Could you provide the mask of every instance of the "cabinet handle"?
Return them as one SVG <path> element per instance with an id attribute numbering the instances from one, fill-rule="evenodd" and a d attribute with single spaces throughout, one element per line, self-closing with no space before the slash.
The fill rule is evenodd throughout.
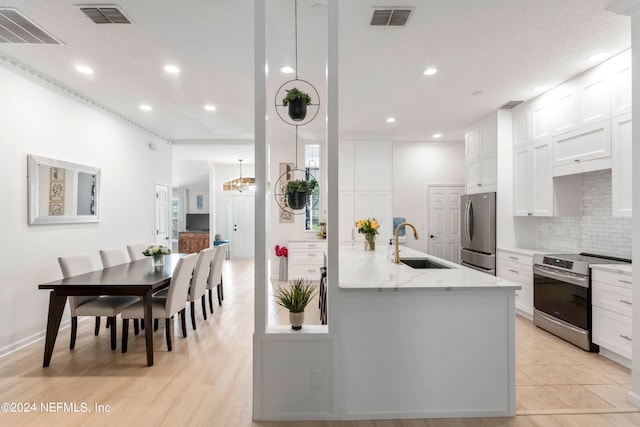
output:
<path id="1" fill-rule="evenodd" d="M 519 271 L 511 269 L 508 270 L 511 272 L 517 274 L 519 274 Z"/>
<path id="2" fill-rule="evenodd" d="M 308 244 L 307 247 L 315 247 L 318 245 L 314 244 Z"/>
<path id="3" fill-rule="evenodd" d="M 631 281 L 623 280 L 624 279 L 619 279 L 619 282 L 627 284 L 630 284 L 631 286 L 632 282 Z"/>
<path id="4" fill-rule="evenodd" d="M 633 340 L 629 337 L 625 335 L 619 335 L 620 337 L 629 341 L 631 341 Z"/>
<path id="5" fill-rule="evenodd" d="M 580 162 L 580 159 L 574 159 L 574 162 Z"/>
<path id="6" fill-rule="evenodd" d="M 478 183 L 477 186 L 479 187 L 483 184 L 480 183 Z"/>
<path id="7" fill-rule="evenodd" d="M 507 258 L 518 261 L 520 259 L 517 257 L 510 256 Z"/>
<path id="8" fill-rule="evenodd" d="M 309 256 L 314 257 L 318 254 L 312 253 L 306 254 Z"/>
<path id="9" fill-rule="evenodd" d="M 632 302 L 631 302 L 624 300 L 619 300 L 619 302 L 629 305 L 632 305 Z"/>
<path id="10" fill-rule="evenodd" d="M 533 216 L 533 214 L 529 212 L 528 211 L 527 216 Z"/>

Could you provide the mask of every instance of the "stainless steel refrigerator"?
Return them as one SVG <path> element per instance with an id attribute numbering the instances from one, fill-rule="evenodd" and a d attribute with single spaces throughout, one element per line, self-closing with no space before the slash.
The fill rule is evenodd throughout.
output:
<path id="1" fill-rule="evenodd" d="M 496 264 L 496 192 L 463 195 L 461 199 L 461 232 L 462 236 L 461 243 L 461 264 L 495 276 Z"/>

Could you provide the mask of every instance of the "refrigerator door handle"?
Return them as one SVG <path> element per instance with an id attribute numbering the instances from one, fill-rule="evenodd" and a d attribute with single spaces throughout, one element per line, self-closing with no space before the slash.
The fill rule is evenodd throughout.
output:
<path id="1" fill-rule="evenodd" d="M 465 208 L 464 219 L 464 230 L 466 239 L 469 244 L 470 244 L 471 240 L 470 223 L 470 215 L 471 201 L 467 200 Z"/>

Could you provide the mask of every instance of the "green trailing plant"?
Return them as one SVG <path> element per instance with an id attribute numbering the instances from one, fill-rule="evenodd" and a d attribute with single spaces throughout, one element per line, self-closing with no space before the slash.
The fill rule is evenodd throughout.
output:
<path id="1" fill-rule="evenodd" d="M 284 89 L 287 93 L 283 100 L 283 106 L 287 106 L 289 102 L 295 100 L 300 99 L 304 101 L 306 105 L 310 105 L 312 100 L 310 96 L 307 93 L 300 91 L 295 87 L 291 89 Z"/>
<path id="2" fill-rule="evenodd" d="M 286 194 L 302 193 L 306 193 L 308 195 L 312 193 L 317 188 L 318 184 L 314 178 L 309 180 L 293 180 L 288 182 L 286 186 Z"/>
<path id="3" fill-rule="evenodd" d="M 275 300 L 277 304 L 287 309 L 293 313 L 300 313 L 304 312 L 305 308 L 316 293 L 315 288 L 310 281 L 301 278 L 297 278 L 289 281 L 290 285 L 289 287 L 278 287 L 274 295 Z"/>

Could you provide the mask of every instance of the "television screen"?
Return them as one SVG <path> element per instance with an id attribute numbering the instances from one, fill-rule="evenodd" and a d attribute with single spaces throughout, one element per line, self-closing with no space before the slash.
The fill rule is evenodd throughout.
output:
<path id="1" fill-rule="evenodd" d="M 204 231 L 209 232 L 209 214 L 186 214 L 186 227 L 187 231 Z"/>

